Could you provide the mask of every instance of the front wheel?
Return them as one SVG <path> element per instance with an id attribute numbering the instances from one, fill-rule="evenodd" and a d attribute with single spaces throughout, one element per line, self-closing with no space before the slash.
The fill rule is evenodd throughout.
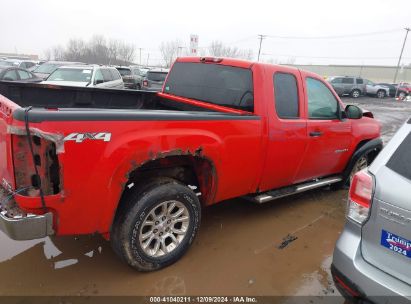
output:
<path id="1" fill-rule="evenodd" d="M 386 95 L 385 91 L 381 90 L 380 89 L 377 93 L 377 98 L 383 99 L 383 97 L 384 99 Z"/>
<path id="2" fill-rule="evenodd" d="M 352 167 L 352 168 L 349 174 L 340 182 L 331 185 L 331 189 L 333 190 L 348 189 L 350 186 L 354 176 L 356 173 L 366 168 L 367 168 L 370 163 L 369 158 L 367 154 L 364 154 L 357 159 Z"/>
<path id="3" fill-rule="evenodd" d="M 351 93 L 351 97 L 353 98 L 357 98 L 360 97 L 361 93 L 358 89 L 354 89 Z"/>
<path id="4" fill-rule="evenodd" d="M 201 218 L 201 210 L 200 203 L 195 193 L 188 187 L 173 180 L 165 184 L 156 185 L 154 182 L 150 187 L 142 192 L 137 191 L 128 197 L 124 203 L 126 210 L 122 210 L 118 215 L 113 226 L 111 241 L 114 250 L 127 264 L 140 271 L 151 271 L 160 269 L 172 264 L 181 258 L 191 245 L 198 231 Z"/>

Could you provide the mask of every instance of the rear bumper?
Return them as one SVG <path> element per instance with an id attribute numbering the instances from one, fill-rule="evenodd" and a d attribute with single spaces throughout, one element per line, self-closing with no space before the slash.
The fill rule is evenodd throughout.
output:
<path id="1" fill-rule="evenodd" d="M 17 218 L 9 218 L 4 215 L 0 212 L 0 230 L 6 234 L 10 238 L 14 240 L 26 240 L 39 239 L 54 234 L 53 227 L 53 216 L 51 212 L 41 215 L 36 215 Z"/>
<path id="2" fill-rule="evenodd" d="M 5 205 L 9 203 L 9 200 L 6 194 L 6 191 L 0 188 L 0 230 L 13 240 L 26 240 L 39 239 L 54 234 L 53 225 L 53 214 L 49 212 L 42 215 L 37 215 L 31 214 L 23 216 L 24 212 L 19 211 L 15 214 L 20 214 L 22 215 L 8 216 L 8 209 Z M 20 209 L 17 205 L 14 205 L 13 210 Z"/>
<path id="3" fill-rule="evenodd" d="M 360 303 L 411 303 L 411 286 L 382 271 L 364 260 L 361 253 L 361 227 L 352 222 L 348 221 L 336 245 L 333 258 L 332 271 L 334 281 L 336 286 L 345 297 Z"/>

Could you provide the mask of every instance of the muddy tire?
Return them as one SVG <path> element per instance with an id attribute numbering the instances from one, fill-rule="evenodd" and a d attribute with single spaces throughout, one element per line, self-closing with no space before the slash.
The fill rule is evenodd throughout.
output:
<path id="1" fill-rule="evenodd" d="M 376 98 L 382 99 L 386 97 L 386 92 L 383 90 L 379 90 L 376 95 L 378 97 Z"/>
<path id="2" fill-rule="evenodd" d="M 352 180 L 354 175 L 358 172 L 365 168 L 370 164 L 370 160 L 367 154 L 362 154 L 359 158 L 354 164 L 350 172 L 344 179 L 344 180 L 338 183 L 332 184 L 331 187 L 332 190 L 349 189 Z"/>
<path id="3" fill-rule="evenodd" d="M 360 97 L 361 93 L 361 91 L 357 89 L 353 89 L 355 90 L 352 90 L 350 95 L 351 95 L 352 98 L 356 98 Z"/>
<path id="4" fill-rule="evenodd" d="M 199 228 L 201 219 L 201 206 L 197 196 L 190 188 L 172 179 L 165 179 L 151 182 L 141 188 L 135 190 L 123 198 L 122 206 L 117 215 L 113 224 L 111 235 L 112 246 L 117 255 L 130 266 L 140 271 L 152 271 L 161 269 L 174 263 L 184 255 L 194 240 Z"/>
<path id="5" fill-rule="evenodd" d="M 405 92 L 401 91 L 400 93 L 399 91 L 398 98 L 401 100 L 405 99 L 405 98 L 407 94 Z"/>

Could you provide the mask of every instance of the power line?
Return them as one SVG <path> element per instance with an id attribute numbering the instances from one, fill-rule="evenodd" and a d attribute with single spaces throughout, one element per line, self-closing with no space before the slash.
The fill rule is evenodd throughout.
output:
<path id="1" fill-rule="evenodd" d="M 396 82 L 398 71 L 400 64 L 402 56 L 406 42 L 408 34 L 408 33 L 410 30 L 410 28 L 404 28 L 406 31 L 406 33 L 402 47 L 399 58 L 396 69 L 394 79 L 394 83 L 396 83 Z"/>
<path id="2" fill-rule="evenodd" d="M 286 39 L 335 39 L 348 38 L 359 37 L 377 35 L 388 33 L 396 32 L 402 30 L 400 29 L 392 29 L 390 30 L 364 33 L 352 34 L 339 35 L 329 36 L 287 36 L 269 35 L 265 36 L 269 38 Z"/>

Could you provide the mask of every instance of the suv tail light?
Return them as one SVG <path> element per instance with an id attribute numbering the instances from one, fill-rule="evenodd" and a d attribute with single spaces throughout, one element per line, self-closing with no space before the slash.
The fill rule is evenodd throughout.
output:
<path id="1" fill-rule="evenodd" d="M 147 87 L 148 85 L 148 81 L 146 80 L 143 81 L 143 86 Z"/>
<path id="2" fill-rule="evenodd" d="M 351 219 L 360 224 L 363 224 L 368 218 L 370 209 L 373 190 L 373 178 L 365 169 L 355 174 L 352 180 L 351 185 L 349 192 L 348 206 L 347 217 Z"/>

